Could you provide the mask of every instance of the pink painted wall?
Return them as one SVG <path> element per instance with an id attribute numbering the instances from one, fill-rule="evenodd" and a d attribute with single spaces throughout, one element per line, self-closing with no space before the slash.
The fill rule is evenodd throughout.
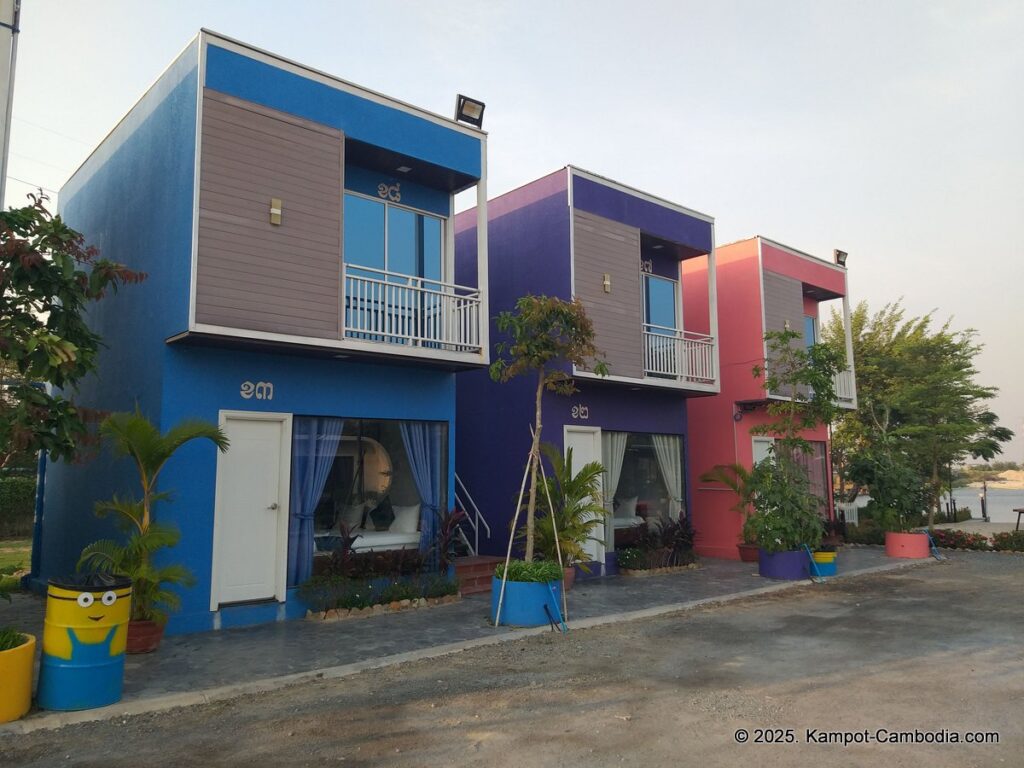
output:
<path id="1" fill-rule="evenodd" d="M 762 379 L 754 379 L 752 368 L 764 360 L 762 296 L 757 237 L 717 248 L 716 254 L 721 376 L 721 396 L 689 400 L 688 406 L 689 440 L 689 486 L 692 490 L 692 520 L 697 533 L 695 545 L 699 555 L 737 559 L 742 521 L 741 515 L 730 508 L 736 503 L 736 496 L 721 484 L 700 482 L 699 476 L 716 465 L 738 463 L 750 468 L 753 462 L 753 437 L 750 430 L 769 421 L 763 405 L 742 413 L 737 403 L 762 401 L 766 398 Z M 806 259 L 762 243 L 762 254 L 765 269 L 792 277 L 834 293 L 845 291 L 845 275 L 824 264 L 818 265 Z M 802 434 L 809 441 L 828 441 L 827 428 L 823 426 Z M 818 316 L 817 301 L 804 299 L 805 313 Z M 688 264 L 684 262 L 684 297 Z"/>
<path id="2" fill-rule="evenodd" d="M 683 328 L 687 331 L 705 334 L 710 334 L 710 319 L 708 281 L 708 256 L 700 256 L 691 258 L 681 262 L 681 282 L 683 317 Z"/>

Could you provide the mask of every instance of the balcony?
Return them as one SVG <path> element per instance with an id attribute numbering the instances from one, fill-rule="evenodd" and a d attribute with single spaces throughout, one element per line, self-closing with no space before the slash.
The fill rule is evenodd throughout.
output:
<path id="1" fill-rule="evenodd" d="M 834 380 L 834 385 L 836 400 L 839 405 L 846 405 L 853 406 L 856 400 L 856 390 L 854 374 L 852 370 L 848 369 L 837 373 Z"/>
<path id="2" fill-rule="evenodd" d="M 645 376 L 701 385 L 714 385 L 717 380 L 715 341 L 713 336 L 645 323 L 643 332 L 644 340 L 644 360 Z"/>
<path id="3" fill-rule="evenodd" d="M 414 347 L 461 353 L 481 353 L 480 316 L 480 291 L 476 289 L 431 279 L 366 267 L 342 264 L 343 299 L 343 338 L 358 341 Z"/>

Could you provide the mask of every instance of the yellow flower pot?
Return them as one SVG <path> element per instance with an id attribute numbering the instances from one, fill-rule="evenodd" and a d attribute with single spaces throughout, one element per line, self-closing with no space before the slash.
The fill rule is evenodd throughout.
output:
<path id="1" fill-rule="evenodd" d="M 25 633 L 26 640 L 23 644 L 12 649 L 0 652 L 0 723 L 13 721 L 22 717 L 29 711 L 31 704 L 33 668 L 36 643 L 35 636 Z"/>

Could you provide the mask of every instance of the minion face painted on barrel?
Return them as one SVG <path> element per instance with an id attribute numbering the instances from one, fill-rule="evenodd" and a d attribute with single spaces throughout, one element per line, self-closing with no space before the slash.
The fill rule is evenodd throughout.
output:
<path id="1" fill-rule="evenodd" d="M 48 590 L 38 693 L 38 705 L 43 708 L 57 710 L 75 710 L 107 705 L 120 700 L 123 681 L 124 657 L 131 603 L 131 582 L 126 578 L 95 575 L 79 579 L 51 580 Z"/>

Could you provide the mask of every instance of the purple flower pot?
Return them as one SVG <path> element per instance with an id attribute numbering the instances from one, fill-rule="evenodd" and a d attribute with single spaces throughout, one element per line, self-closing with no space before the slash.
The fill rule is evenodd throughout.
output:
<path id="1" fill-rule="evenodd" d="M 759 574 L 763 577 L 781 580 L 800 580 L 809 578 L 809 567 L 807 554 L 802 550 L 795 550 L 771 553 L 761 549 L 759 553 Z"/>

